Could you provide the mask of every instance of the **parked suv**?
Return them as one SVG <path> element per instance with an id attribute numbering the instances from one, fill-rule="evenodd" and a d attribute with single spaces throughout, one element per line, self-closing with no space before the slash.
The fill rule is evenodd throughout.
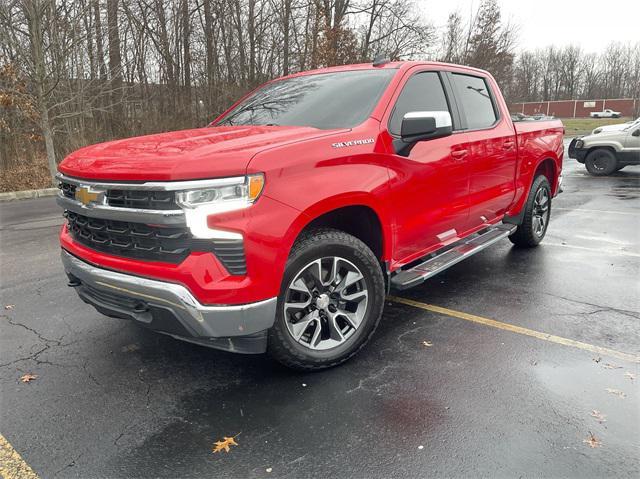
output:
<path id="1" fill-rule="evenodd" d="M 60 203 L 68 220 L 60 233 L 62 260 L 70 282 L 83 300 L 108 316 L 125 318 L 170 336 L 207 346 L 243 353 L 268 353 L 292 368 L 315 370 L 343 363 L 365 345 L 381 318 L 387 290 L 412 287 L 504 237 L 521 247 L 535 246 L 543 239 L 549 223 L 552 197 L 560 190 L 564 127 L 559 120 L 513 123 L 494 79 L 486 71 L 447 64 L 415 62 L 381 63 L 337 67 L 296 74 L 269 82 L 245 96 L 207 127 L 133 138 L 86 147 L 68 156 L 60 165 Z"/>
<path id="2" fill-rule="evenodd" d="M 598 176 L 609 175 L 629 165 L 640 165 L 640 123 L 635 122 L 630 124 L 621 130 L 611 130 L 576 138 L 572 140 L 569 146 L 569 157 L 585 164 L 587 170 L 591 175 Z"/>

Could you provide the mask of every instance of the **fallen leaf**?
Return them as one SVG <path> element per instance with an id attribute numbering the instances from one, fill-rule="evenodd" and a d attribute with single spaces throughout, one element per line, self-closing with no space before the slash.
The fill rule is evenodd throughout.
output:
<path id="1" fill-rule="evenodd" d="M 134 343 L 123 346 L 121 349 L 122 352 L 133 352 L 140 349 L 140 346 Z"/>
<path id="2" fill-rule="evenodd" d="M 20 381 L 24 383 L 27 383 L 38 378 L 38 375 L 28 373 L 20 377 Z"/>
<path id="3" fill-rule="evenodd" d="M 230 450 L 230 446 L 236 446 L 238 445 L 235 440 L 235 438 L 237 435 L 233 437 L 223 437 L 223 440 L 215 442 L 215 445 L 212 450 L 214 454 L 220 452 L 223 450 L 228 453 Z"/>
<path id="4" fill-rule="evenodd" d="M 421 343 L 426 347 L 430 347 L 434 345 L 429 341 L 426 341 L 426 340 Z"/>
<path id="5" fill-rule="evenodd" d="M 626 372 L 624 376 L 629 379 L 631 380 L 635 380 L 636 376 L 635 374 L 628 372 Z"/>
<path id="6" fill-rule="evenodd" d="M 600 423 L 606 422 L 606 418 L 605 420 L 606 415 L 602 414 L 600 411 L 594 410 L 591 412 L 591 416 L 598 420 Z"/>
<path id="7" fill-rule="evenodd" d="M 10 310 L 14 309 L 15 305 L 13 304 L 7 304 L 9 305 L 5 305 L 4 308 L 6 310 Z"/>
<path id="8" fill-rule="evenodd" d="M 619 396 L 619 397 L 624 399 L 626 396 L 626 394 L 624 392 L 617 389 L 610 388 L 606 388 L 606 391 L 612 394 Z"/>
<path id="9" fill-rule="evenodd" d="M 614 364 L 609 363 L 605 363 L 603 367 L 606 369 L 621 369 L 622 367 L 623 366 L 618 366 Z"/>
<path id="10" fill-rule="evenodd" d="M 423 445 L 419 445 L 418 448 L 420 450 L 421 450 L 425 447 Z"/>
<path id="11" fill-rule="evenodd" d="M 591 448 L 596 448 L 601 446 L 602 444 L 594 435 L 593 433 L 589 432 L 589 434 L 588 438 L 583 440 L 583 444 L 584 443 L 588 444 Z"/>
<path id="12" fill-rule="evenodd" d="M 270 467 L 268 468 L 266 468 L 266 472 L 269 473 L 271 473 L 273 469 Z"/>

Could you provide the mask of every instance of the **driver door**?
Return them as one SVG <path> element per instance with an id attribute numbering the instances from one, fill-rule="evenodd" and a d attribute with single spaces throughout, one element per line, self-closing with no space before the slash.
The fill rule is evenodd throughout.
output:
<path id="1" fill-rule="evenodd" d="M 466 224 L 469 210 L 467 198 L 469 190 L 469 174 L 465 146 L 459 143 L 459 136 L 454 134 L 450 136 L 417 142 L 406 158 L 391 152 L 389 165 L 395 222 L 393 226 L 394 242 L 394 261 L 405 263 L 458 239 Z M 395 138 L 399 137 L 402 120 L 408 112 L 449 111 L 455 122 L 443 83 L 444 79 L 438 71 L 418 71 L 409 76 L 395 100 L 393 108 L 389 114 L 387 125 L 389 134 Z"/>

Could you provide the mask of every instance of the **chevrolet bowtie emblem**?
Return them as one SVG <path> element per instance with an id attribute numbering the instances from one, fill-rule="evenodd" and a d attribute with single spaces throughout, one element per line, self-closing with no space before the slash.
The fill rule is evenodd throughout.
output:
<path id="1" fill-rule="evenodd" d="M 99 196 L 99 192 L 91 192 L 88 187 L 76 187 L 75 198 L 76 200 L 81 202 L 85 206 L 89 205 L 89 203 L 97 201 Z"/>

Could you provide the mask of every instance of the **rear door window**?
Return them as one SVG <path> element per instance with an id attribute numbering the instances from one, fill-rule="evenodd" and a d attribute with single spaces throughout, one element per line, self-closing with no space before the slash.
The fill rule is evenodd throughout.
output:
<path id="1" fill-rule="evenodd" d="M 439 75 L 435 72 L 422 72 L 414 75 L 407 81 L 395 104 L 394 109 L 389 122 L 389 132 L 393 135 L 399 136 L 400 134 L 402 120 L 406 113 L 416 111 L 449 111 L 447 100 Z"/>
<path id="2" fill-rule="evenodd" d="M 484 78 L 462 74 L 454 73 L 451 76 L 456 92 L 456 97 L 458 104 L 462 106 L 467 123 L 467 129 L 479 129 L 491 127 L 497 120 L 497 115 L 489 86 Z"/>

